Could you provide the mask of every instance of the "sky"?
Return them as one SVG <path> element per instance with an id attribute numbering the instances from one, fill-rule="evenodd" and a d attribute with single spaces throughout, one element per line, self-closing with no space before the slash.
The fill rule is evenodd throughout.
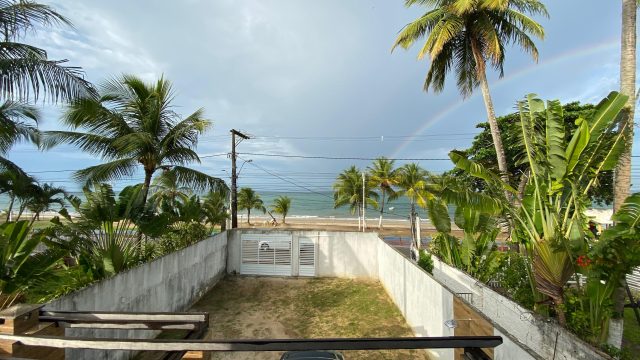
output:
<path id="1" fill-rule="evenodd" d="M 195 168 L 228 181 L 231 163 L 225 154 L 230 151 L 230 129 L 238 129 L 253 137 L 239 144 L 239 167 L 246 159 L 238 183 L 262 191 L 327 191 L 338 172 L 353 164 L 365 168 L 369 161 L 271 157 L 249 154 L 373 158 L 378 157 L 444 159 L 452 148 L 465 149 L 471 144 L 477 123 L 487 121 L 480 91 L 463 100 L 452 80 L 441 93 L 425 92 L 421 88 L 430 62 L 415 58 L 419 48 L 390 50 L 400 28 L 425 12 L 425 7 L 406 8 L 402 0 L 325 0 L 321 1 L 279 0 L 185 0 L 181 1 L 125 0 L 42 0 L 72 20 L 74 28 L 56 28 L 31 34 L 25 41 L 46 49 L 51 59 L 68 59 L 70 65 L 82 67 L 88 80 L 96 84 L 122 74 L 135 74 L 150 82 L 162 76 L 174 82 L 176 111 L 186 117 L 198 108 L 204 108 L 206 117 L 214 122 L 211 130 L 201 138 L 197 151 L 205 156 Z M 538 64 L 517 48 L 507 48 L 504 79 L 490 71 L 488 78 L 497 115 L 513 112 L 515 102 L 532 92 L 547 100 L 596 102 L 619 87 L 620 1 L 584 0 L 545 1 L 551 18 L 537 18 L 547 31 L 544 40 L 537 40 L 540 56 Z M 53 182 L 73 191 L 81 187 L 71 179 L 72 170 L 100 163 L 100 159 L 66 145 L 41 153 L 33 145 L 21 144 L 12 149 L 9 158 L 44 182 Z M 62 105 L 44 104 L 41 129 L 64 129 L 58 120 Z M 452 168 L 450 161 L 424 160 L 419 164 L 435 173 Z M 142 180 L 141 173 L 114 184 L 116 188 Z M 640 172 L 634 171 L 634 182 L 640 184 Z M 634 147 L 640 146 L 637 135 Z"/>

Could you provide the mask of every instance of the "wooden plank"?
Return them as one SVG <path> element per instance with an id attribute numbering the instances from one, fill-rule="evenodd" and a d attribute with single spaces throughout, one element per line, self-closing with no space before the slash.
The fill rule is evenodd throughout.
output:
<path id="1" fill-rule="evenodd" d="M 208 313 L 204 312 L 167 313 L 163 313 L 159 312 L 155 313 L 151 312 L 144 313 L 118 312 L 84 312 L 62 311 L 40 311 L 40 317 L 50 317 L 63 318 L 71 320 L 83 321 L 111 320 L 124 322 L 139 321 L 160 321 L 183 322 L 205 322 L 208 318 Z"/>
<path id="2" fill-rule="evenodd" d="M 458 325 L 454 330 L 454 336 L 493 336 L 494 330 L 492 324 L 481 315 L 468 305 L 461 299 L 457 297 L 454 297 L 454 318 Z M 454 352 L 454 359 L 460 359 L 464 349 L 456 349 Z M 493 348 L 483 348 L 483 351 L 493 360 Z"/>
<path id="3" fill-rule="evenodd" d="M 193 330 L 199 328 L 200 323 L 174 324 L 164 322 L 152 323 L 154 322 L 134 323 L 117 323 L 103 322 L 97 323 L 93 322 L 81 323 L 66 322 L 55 318 L 47 318 L 42 320 L 57 322 L 61 327 L 66 328 L 104 329 L 111 329 L 134 330 Z"/>
<path id="4" fill-rule="evenodd" d="M 502 344 L 502 338 L 498 336 L 468 336 L 432 337 L 376 338 L 311 339 L 276 339 L 266 340 L 262 339 L 228 340 L 166 340 L 154 339 L 144 340 L 140 339 L 74 338 L 43 336 L 32 336 L 0 334 L 0 340 L 18 341 L 25 345 L 32 346 L 44 346 L 69 349 L 90 349 L 148 351 L 154 350 L 165 351 L 275 351 L 308 350 L 371 350 L 394 349 L 428 349 L 473 347 L 484 348 L 491 348 Z"/>

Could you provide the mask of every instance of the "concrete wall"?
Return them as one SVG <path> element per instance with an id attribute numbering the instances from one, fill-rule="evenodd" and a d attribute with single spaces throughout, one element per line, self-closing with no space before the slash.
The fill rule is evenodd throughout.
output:
<path id="1" fill-rule="evenodd" d="M 400 310 L 416 336 L 453 336 L 453 329 L 447 328 L 444 324 L 445 320 L 453 319 L 453 293 L 440 284 L 428 274 L 394 249 L 380 240 L 378 244 L 379 272 L 379 279 L 396 305 Z M 439 349 L 430 351 L 431 358 L 444 359 L 453 359 L 453 349 Z"/>
<path id="2" fill-rule="evenodd" d="M 240 247 L 241 234 L 292 234 L 292 249 L 298 249 L 298 237 L 307 237 L 317 240 L 317 276 L 324 277 L 369 278 L 378 279 L 378 262 L 377 245 L 380 241 L 377 235 L 373 233 L 311 231 L 286 231 L 251 229 L 244 229 L 240 230 L 228 230 L 228 250 L 227 273 L 239 273 L 241 260 Z M 293 250 L 292 254 L 293 272 L 297 274 L 297 251 Z"/>
<path id="3" fill-rule="evenodd" d="M 450 284 L 456 291 L 473 293 L 472 304 L 476 309 L 496 324 L 501 327 L 521 344 L 529 348 L 544 359 L 598 359 L 607 358 L 605 355 L 586 343 L 570 332 L 557 324 L 555 320 L 544 318 L 521 306 L 496 292 L 481 282 L 461 271 L 446 264 L 434 257 L 434 277 L 444 284 Z M 502 345 L 497 350 L 496 355 L 503 351 L 502 358 L 509 359 L 514 358 L 509 351 L 512 347 Z"/>
<path id="4" fill-rule="evenodd" d="M 86 311 L 133 311 L 148 312 L 153 311 L 162 312 L 185 311 L 213 286 L 225 274 L 227 255 L 227 233 L 221 233 L 188 247 L 132 269 L 51 302 L 45 308 L 49 310 Z M 156 333 L 149 331 L 81 331 L 68 329 L 67 336 L 118 337 L 153 337 Z M 82 351 L 67 351 L 67 359 L 126 359 L 130 354 L 124 352 Z"/>
<path id="5" fill-rule="evenodd" d="M 434 276 L 427 273 L 383 241 L 374 233 L 303 231 L 293 231 L 289 232 L 253 229 L 249 230 L 242 229 L 228 232 L 228 254 L 227 272 L 232 273 L 240 271 L 240 242 L 241 234 L 292 234 L 293 248 L 297 248 L 297 238 L 303 236 L 317 239 L 318 246 L 317 263 L 317 276 L 326 277 L 370 278 L 379 280 L 401 312 L 417 336 L 452 336 L 454 331 L 443 324 L 447 320 L 454 319 L 453 306 L 454 293 L 472 292 L 472 286 L 476 281 L 461 273 L 451 272 L 451 268 L 444 264 L 437 263 L 439 269 L 434 270 Z M 503 344 L 495 349 L 496 359 L 536 359 L 536 356 L 498 325 L 493 323 L 496 330 L 505 340 Z M 429 350 L 432 359 L 453 359 L 453 349 Z M 297 262 L 295 251 L 293 262 Z"/>

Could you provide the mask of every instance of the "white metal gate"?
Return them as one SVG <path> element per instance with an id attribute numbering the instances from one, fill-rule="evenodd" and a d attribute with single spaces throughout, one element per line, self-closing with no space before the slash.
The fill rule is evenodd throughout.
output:
<path id="1" fill-rule="evenodd" d="M 316 275 L 316 245 L 312 238 L 306 237 L 298 237 L 298 245 L 299 250 L 298 255 L 299 271 L 299 276 L 310 276 L 312 277 Z"/>
<path id="2" fill-rule="evenodd" d="M 292 276 L 292 236 L 284 234 L 241 234 L 241 266 L 240 273 L 250 275 L 265 275 L 288 276 Z"/>

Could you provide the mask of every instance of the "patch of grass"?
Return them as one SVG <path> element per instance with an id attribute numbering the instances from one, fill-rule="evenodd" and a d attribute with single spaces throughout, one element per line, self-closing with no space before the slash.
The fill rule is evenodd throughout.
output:
<path id="1" fill-rule="evenodd" d="M 411 330 L 407 325 L 400 312 L 390 299 L 379 282 L 344 279 L 297 279 L 230 277 L 223 280 L 194 306 L 192 310 L 209 312 L 211 321 L 208 338 L 269 338 L 394 337 L 414 336 Z M 367 360 L 382 359 L 429 359 L 424 351 L 344 351 L 346 358 Z M 214 355 L 214 358 L 235 359 L 253 358 L 257 359 L 278 358 L 272 355 L 243 353 L 231 356 Z"/>
<path id="2" fill-rule="evenodd" d="M 631 308 L 626 308 L 624 312 L 624 320 L 623 339 L 624 347 L 630 350 L 634 353 L 640 350 L 640 327 Z"/>

